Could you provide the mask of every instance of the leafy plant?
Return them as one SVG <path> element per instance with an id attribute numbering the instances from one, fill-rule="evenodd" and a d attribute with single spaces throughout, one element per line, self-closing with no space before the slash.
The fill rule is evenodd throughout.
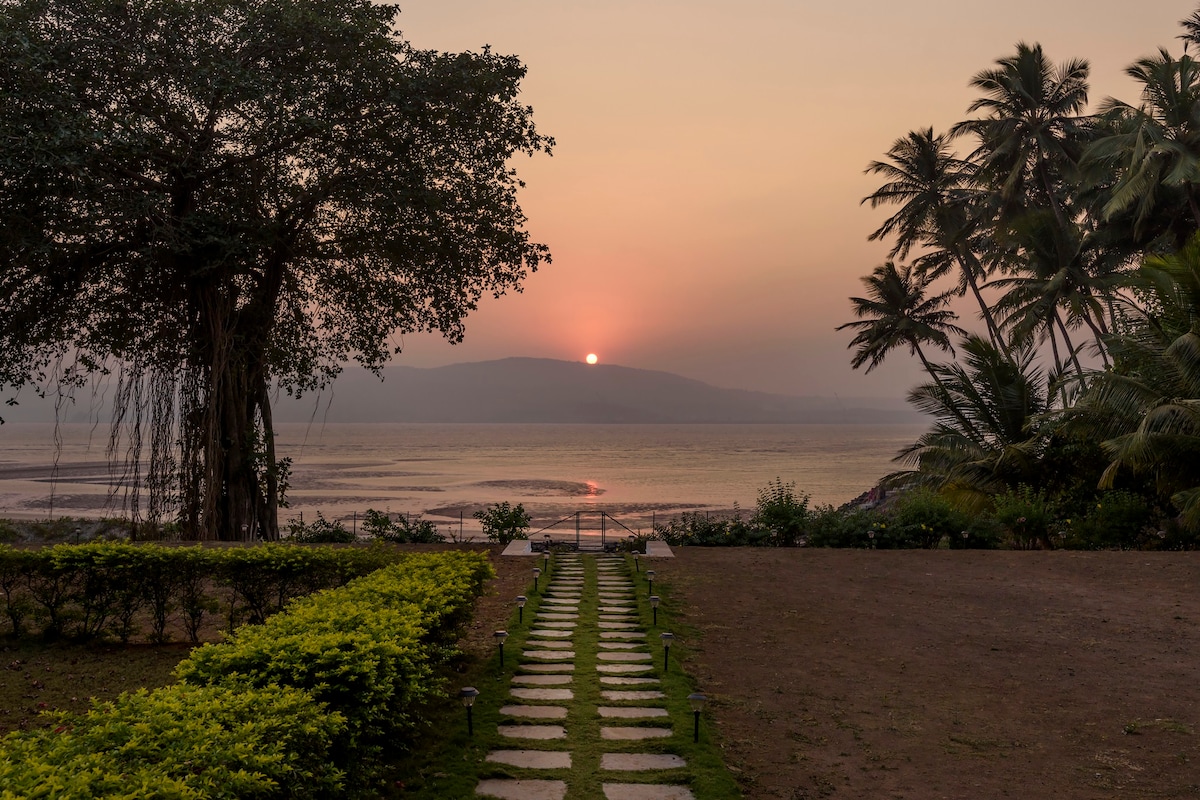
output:
<path id="1" fill-rule="evenodd" d="M 794 482 L 786 483 L 777 478 L 765 487 L 759 490 L 755 513 L 750 522 L 751 527 L 766 531 L 776 545 L 788 547 L 796 546 L 804 535 L 811 516 L 808 506 L 810 496 L 806 494 L 796 494 Z"/>
<path id="2" fill-rule="evenodd" d="M 484 532 L 490 541 L 506 544 L 518 539 L 527 539 L 526 532 L 531 524 L 531 518 L 521 503 L 513 507 L 506 501 L 488 507 L 487 509 L 474 512 L 473 517 L 480 521 Z"/>

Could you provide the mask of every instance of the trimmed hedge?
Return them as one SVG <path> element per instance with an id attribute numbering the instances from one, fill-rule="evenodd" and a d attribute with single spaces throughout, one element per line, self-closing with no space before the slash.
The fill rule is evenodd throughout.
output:
<path id="1" fill-rule="evenodd" d="M 48 637 L 68 635 L 82 639 L 113 635 L 124 643 L 139 633 L 136 624 L 139 617 L 151 620 L 147 637 L 154 642 L 167 641 L 170 624 L 177 621 L 195 643 L 205 618 L 222 609 L 230 630 L 242 622 L 261 623 L 290 600 L 324 588 L 335 587 L 395 561 L 399 556 L 385 547 L 341 548 L 264 544 L 251 547 L 213 548 L 101 542 L 75 545 L 64 544 L 37 550 L 19 550 L 0 544 L 0 597 L 10 633 L 19 637 L 35 624 Z"/>
<path id="2" fill-rule="evenodd" d="M 99 703 L 85 715 L 56 714 L 57 729 L 9 734 L 0 745 L 0 798 L 65 796 L 187 798 L 367 796 L 383 747 L 404 747 L 421 721 L 421 705 L 442 691 L 436 668 L 453 652 L 451 644 L 493 569 L 483 553 L 418 554 L 341 587 L 298 599 L 263 624 L 243 627 L 222 644 L 201 646 L 176 669 L 181 683 L 155 691 L 126 694 L 113 703 Z"/>

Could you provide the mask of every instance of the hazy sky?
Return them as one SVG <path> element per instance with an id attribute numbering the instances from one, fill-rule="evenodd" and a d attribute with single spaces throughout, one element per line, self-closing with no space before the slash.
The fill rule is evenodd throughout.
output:
<path id="1" fill-rule="evenodd" d="M 939 132 L 962 119 L 975 94 L 967 85 L 974 74 L 1013 52 L 1017 41 L 1040 42 L 1055 63 L 1077 56 L 1091 61 L 1093 105 L 1109 95 L 1136 102 L 1136 89 L 1123 71 L 1131 62 L 1165 44 L 1178 53 L 1178 22 L 1197 8 L 1195 0 L 1008 0 L 958 0 L 730 1 L 405 0 L 399 22 L 416 47 L 475 51 L 485 44 L 520 57 L 529 69 L 523 92 L 540 130 L 557 138 L 555 155 L 516 163 L 528 186 L 521 198 L 534 238 L 549 245 L 555 261 L 527 281 L 524 293 L 486 302 L 468 321 L 466 342 L 453 348 L 432 337 L 406 336 L 399 363 L 419 367 L 519 355 L 579 360 L 595 351 L 603 362 L 671 371 L 719 385 L 800 394 L 901 396 L 917 379 L 917 366 L 902 352 L 868 376 L 849 369 L 848 333 L 832 330 L 851 318 L 849 300 L 888 248 L 865 240 L 885 215 L 858 204 L 878 183 L 862 170 L 910 130 L 931 126 Z"/>

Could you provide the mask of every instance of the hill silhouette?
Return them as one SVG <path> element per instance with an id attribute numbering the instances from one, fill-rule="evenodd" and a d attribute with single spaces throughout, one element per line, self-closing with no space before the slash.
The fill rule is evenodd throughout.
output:
<path id="1" fill-rule="evenodd" d="M 310 397 L 298 401 L 282 397 L 274 409 L 276 421 L 307 421 L 314 416 L 329 422 L 614 423 L 833 423 L 862 424 L 919 422 L 922 418 L 901 401 L 888 399 L 799 397 L 717 387 L 665 372 L 610 365 L 532 358 L 508 358 L 500 360 L 457 364 L 438 368 L 387 367 L 382 381 L 363 370 L 346 371 L 318 404 Z"/>

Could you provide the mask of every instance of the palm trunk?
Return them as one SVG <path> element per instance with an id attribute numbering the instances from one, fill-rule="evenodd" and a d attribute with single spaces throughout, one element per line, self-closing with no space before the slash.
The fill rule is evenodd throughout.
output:
<path id="1" fill-rule="evenodd" d="M 944 405 L 950 410 L 963 426 L 963 434 L 978 444 L 979 436 L 976 428 L 962 413 L 959 409 L 958 404 L 954 403 L 951 394 L 939 377 L 936 371 L 924 355 L 919 345 L 914 342 L 913 346 L 926 371 L 938 387 L 945 401 Z"/>

